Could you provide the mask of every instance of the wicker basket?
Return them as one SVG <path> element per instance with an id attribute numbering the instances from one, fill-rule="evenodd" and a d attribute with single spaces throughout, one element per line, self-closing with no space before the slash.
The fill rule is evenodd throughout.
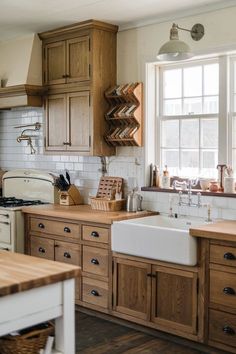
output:
<path id="1" fill-rule="evenodd" d="M 54 327 L 52 323 L 48 323 L 48 327 L 42 328 L 35 327 L 27 333 L 15 336 L 8 335 L 0 338 L 0 354 L 38 354 L 40 350 L 45 347 L 48 336 L 54 334 Z"/>
<path id="2" fill-rule="evenodd" d="M 117 200 L 109 200 L 105 198 L 100 198 L 92 197 L 91 199 L 90 197 L 91 208 L 94 209 L 105 211 L 119 211 L 123 209 L 125 205 L 125 199 Z"/>

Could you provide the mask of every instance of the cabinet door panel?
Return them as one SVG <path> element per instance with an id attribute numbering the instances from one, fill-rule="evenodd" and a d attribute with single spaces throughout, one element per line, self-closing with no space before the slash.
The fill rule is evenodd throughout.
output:
<path id="1" fill-rule="evenodd" d="M 125 314 L 142 319 L 147 320 L 149 319 L 150 313 L 151 285 L 151 281 L 148 275 L 151 271 L 151 265 L 145 263 L 115 258 L 114 261 L 113 288 L 113 310 Z"/>
<path id="2" fill-rule="evenodd" d="M 89 36 L 82 36 L 82 37 L 71 39 L 67 41 L 67 73 L 68 75 L 67 82 L 85 81 L 90 79 L 89 66 L 90 59 L 89 56 Z"/>
<path id="3" fill-rule="evenodd" d="M 46 126 L 46 150 L 65 150 L 65 146 L 64 143 L 67 142 L 67 133 L 66 128 L 67 130 L 66 117 L 66 96 L 63 94 L 59 95 L 53 95 L 49 96 L 46 102 L 46 121 L 47 119 Z"/>
<path id="4" fill-rule="evenodd" d="M 54 43 L 48 44 L 45 47 L 45 81 L 44 83 L 49 85 L 65 83 L 66 81 L 65 76 L 66 72 L 65 53 L 65 47 L 66 49 L 65 41 L 62 41 Z"/>
<path id="5" fill-rule="evenodd" d="M 152 322 L 154 322 L 161 325 L 170 327 L 195 334 L 196 332 L 197 308 L 197 274 L 191 272 L 158 266 L 153 266 L 152 274 L 156 276 L 152 281 Z"/>
<path id="6" fill-rule="evenodd" d="M 67 150 L 76 151 L 90 151 L 90 118 L 89 95 L 89 91 L 82 91 L 84 92 L 71 93 L 67 95 L 67 105 L 68 127 L 68 131 L 70 136 L 68 138 L 71 144 L 67 146 Z"/>

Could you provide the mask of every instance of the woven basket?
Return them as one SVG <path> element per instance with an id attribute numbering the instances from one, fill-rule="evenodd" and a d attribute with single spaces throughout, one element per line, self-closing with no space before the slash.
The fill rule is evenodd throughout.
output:
<path id="1" fill-rule="evenodd" d="M 8 335 L 0 338 L 0 353 L 3 354 L 38 354 L 40 350 L 45 347 L 48 336 L 54 334 L 54 327 L 52 323 L 48 323 L 48 327 L 39 329 L 32 329 L 27 333 L 15 336 Z"/>
<path id="2" fill-rule="evenodd" d="M 104 198 L 100 198 L 92 197 L 91 199 L 90 197 L 91 208 L 93 209 L 105 211 L 119 211 L 123 209 L 124 209 L 125 203 L 125 199 L 117 200 L 107 200 Z"/>

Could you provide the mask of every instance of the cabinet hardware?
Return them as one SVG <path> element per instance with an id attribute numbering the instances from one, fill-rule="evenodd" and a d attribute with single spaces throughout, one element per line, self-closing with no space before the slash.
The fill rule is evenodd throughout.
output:
<path id="1" fill-rule="evenodd" d="M 64 232 L 68 233 L 72 232 L 71 231 L 69 227 L 65 227 L 64 230 Z"/>
<path id="2" fill-rule="evenodd" d="M 151 273 L 147 273 L 148 278 L 149 277 L 156 278 L 156 275 Z"/>
<path id="3" fill-rule="evenodd" d="M 89 147 L 91 147 L 91 136 L 89 136 Z"/>
<path id="4" fill-rule="evenodd" d="M 70 259 L 71 257 L 70 253 L 69 252 L 65 252 L 64 255 L 64 257 Z"/>
<path id="5" fill-rule="evenodd" d="M 99 237 L 99 233 L 95 231 L 92 231 L 91 234 L 92 237 L 97 237 L 95 238 Z"/>
<path id="6" fill-rule="evenodd" d="M 235 260 L 236 258 L 234 254 L 229 252 L 228 252 L 224 254 L 224 258 L 227 260 Z"/>
<path id="7" fill-rule="evenodd" d="M 91 263 L 95 265 L 99 265 L 99 261 L 97 259 L 93 258 L 91 259 Z"/>
<path id="8" fill-rule="evenodd" d="M 91 289 L 91 295 L 95 296 L 99 296 L 99 295 L 98 291 L 97 291 L 93 289 L 92 291 Z"/>
<path id="9" fill-rule="evenodd" d="M 56 245 L 55 243 L 54 248 L 56 248 L 60 247 L 57 243 Z"/>
<path id="10" fill-rule="evenodd" d="M 229 287 L 225 287 L 223 290 L 224 294 L 231 295 L 235 295 L 235 290 L 233 288 Z"/>
<path id="11" fill-rule="evenodd" d="M 0 225 L 1 224 L 9 225 L 11 223 L 8 222 L 0 221 Z"/>
<path id="12" fill-rule="evenodd" d="M 45 227 L 43 223 L 39 223 L 38 226 L 39 228 L 44 229 Z"/>
<path id="13" fill-rule="evenodd" d="M 69 142 L 63 142 L 63 145 L 66 145 L 71 146 L 71 143 Z"/>
<path id="14" fill-rule="evenodd" d="M 40 253 L 45 253 L 45 249 L 43 247 L 39 247 L 38 250 Z"/>
<path id="15" fill-rule="evenodd" d="M 0 247 L 1 250 L 9 251 L 9 248 L 5 247 Z"/>
<path id="16" fill-rule="evenodd" d="M 89 64 L 89 78 L 91 75 L 91 64 Z"/>
<path id="17" fill-rule="evenodd" d="M 222 329 L 225 334 L 234 335 L 235 333 L 234 329 L 229 326 L 225 325 Z"/>
<path id="18" fill-rule="evenodd" d="M 62 78 L 66 78 L 67 76 L 68 75 L 64 74 L 63 73 Z"/>
<path id="19" fill-rule="evenodd" d="M 0 214 L 0 216 L 5 216 L 3 217 L 9 218 L 9 214 Z"/>

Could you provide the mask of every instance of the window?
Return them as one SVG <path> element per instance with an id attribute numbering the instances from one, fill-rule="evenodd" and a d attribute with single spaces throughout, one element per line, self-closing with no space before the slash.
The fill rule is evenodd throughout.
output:
<path id="1" fill-rule="evenodd" d="M 217 175 L 216 166 L 218 162 L 218 145 L 219 107 L 219 61 L 215 60 L 209 60 L 192 62 L 187 64 L 162 66 L 159 70 L 160 95 L 158 95 L 159 99 L 159 119 L 160 143 L 158 149 L 161 166 L 167 165 L 171 175 L 187 176 L 192 177 L 200 176 L 211 177 Z M 236 128 L 236 112 L 234 128 Z M 235 155 L 236 153 L 236 140 L 235 142 Z M 235 102 L 236 100 L 236 90 L 235 92 Z"/>
<path id="2" fill-rule="evenodd" d="M 230 75 L 232 79 L 231 86 L 231 101 L 230 99 L 231 105 L 230 104 L 231 110 L 231 115 L 230 113 L 231 120 L 230 125 L 232 128 L 232 136 L 229 137 L 229 140 L 232 141 L 232 164 L 235 171 L 236 169 L 236 57 L 232 57 L 231 60 L 231 75 Z"/>

